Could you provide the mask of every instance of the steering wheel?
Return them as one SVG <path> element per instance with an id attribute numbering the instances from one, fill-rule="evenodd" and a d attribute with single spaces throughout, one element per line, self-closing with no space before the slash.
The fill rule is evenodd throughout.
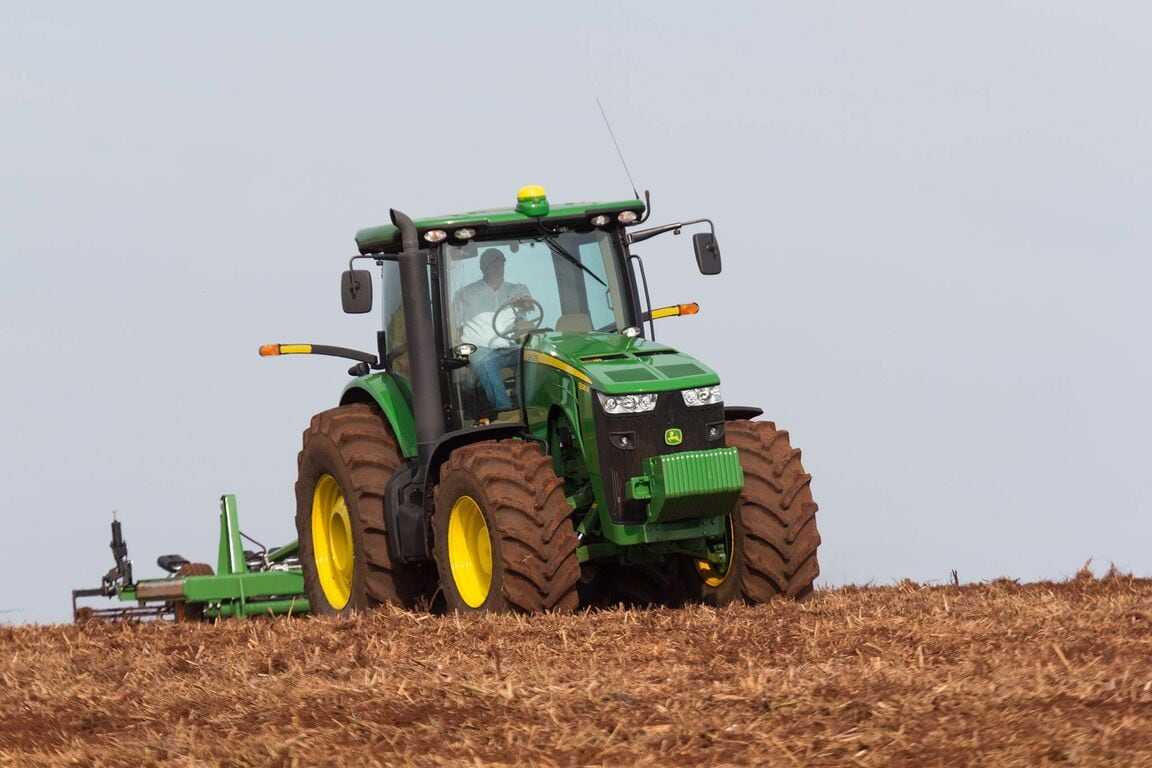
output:
<path id="1" fill-rule="evenodd" d="M 540 327 L 543 320 L 543 307 L 537 300 L 529 296 L 521 296 L 510 299 L 499 306 L 493 315 L 492 322 L 493 332 L 500 338 L 514 342 L 527 333 Z M 497 321 L 508 309 L 514 313 L 511 322 L 501 330 L 501 323 Z M 516 314 L 518 307 L 522 309 L 527 307 L 524 315 Z"/>

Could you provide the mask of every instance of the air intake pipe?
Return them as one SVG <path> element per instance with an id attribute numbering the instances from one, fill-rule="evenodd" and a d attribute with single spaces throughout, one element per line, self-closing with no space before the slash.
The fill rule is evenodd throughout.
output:
<path id="1" fill-rule="evenodd" d="M 415 479 L 418 483 L 422 482 L 435 445 L 444 432 L 442 398 L 429 289 L 427 256 L 420 250 L 417 230 L 409 216 L 395 209 L 390 209 L 391 220 L 400 232 L 402 245 L 399 261 L 402 299 L 413 395 L 413 404 L 419 468 Z"/>

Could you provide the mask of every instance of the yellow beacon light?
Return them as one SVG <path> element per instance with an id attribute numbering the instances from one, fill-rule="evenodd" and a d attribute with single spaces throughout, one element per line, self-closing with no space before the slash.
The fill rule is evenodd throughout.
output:
<path id="1" fill-rule="evenodd" d="M 515 210 L 529 216 L 544 216 L 549 213 L 550 207 L 544 188 L 538 185 L 528 185 L 521 188 L 517 194 L 517 204 Z"/>

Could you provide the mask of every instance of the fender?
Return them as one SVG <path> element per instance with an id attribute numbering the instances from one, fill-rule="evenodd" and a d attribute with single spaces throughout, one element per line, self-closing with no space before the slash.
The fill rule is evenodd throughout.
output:
<path id="1" fill-rule="evenodd" d="M 441 465 L 447 460 L 451 452 L 461 447 L 481 441 L 510 439 L 517 437 L 535 442 L 541 442 L 528 434 L 526 425 L 522 422 L 510 422 L 476 427 L 445 433 L 434 446 L 428 466 L 425 471 L 425 485 L 433 485 L 439 481 Z"/>
<path id="2" fill-rule="evenodd" d="M 751 406 L 726 406 L 724 410 L 726 421 L 743 420 L 750 420 L 763 414 L 764 412 L 762 408 Z"/>
<path id="3" fill-rule="evenodd" d="M 425 562 L 432 560 L 431 541 L 431 517 L 433 510 L 432 487 L 439 481 L 440 468 L 454 450 L 481 441 L 506 439 L 518 437 L 527 440 L 539 440 L 528 434 L 525 423 L 503 423 L 450 432 L 440 436 L 432 450 L 428 466 L 421 468 L 415 459 L 399 467 L 387 484 L 384 501 L 385 524 L 392 558 L 403 563 Z"/>
<path id="4" fill-rule="evenodd" d="M 379 406 L 396 440 L 401 456 L 406 459 L 413 459 L 417 453 L 417 443 L 413 413 L 411 388 L 407 379 L 396 374 L 384 372 L 379 372 L 359 377 L 346 386 L 339 404 L 362 403 L 375 404 Z"/>

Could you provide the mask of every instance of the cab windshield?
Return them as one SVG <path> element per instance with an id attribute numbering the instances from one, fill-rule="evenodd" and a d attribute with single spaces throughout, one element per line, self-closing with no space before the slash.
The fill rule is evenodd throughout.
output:
<path id="1" fill-rule="evenodd" d="M 614 332 L 626 326 L 626 315 L 612 232 L 598 230 L 472 241 L 462 246 L 445 245 L 443 253 L 447 329 L 452 345 L 474 344 L 468 365 L 452 372 L 452 394 L 463 427 L 509 418 L 519 419 L 518 372 L 521 342 L 533 330 L 567 333 Z"/>
<path id="2" fill-rule="evenodd" d="M 612 332 L 624 326 L 625 321 L 612 235 L 606 231 L 578 232 L 468 242 L 461 246 L 444 246 L 449 322 L 453 345 L 467 341 L 481 347 L 505 346 L 513 340 L 500 337 L 517 318 L 527 318 L 541 329 L 568 332 Z M 511 301 L 513 305 L 502 311 L 501 306 Z"/>

